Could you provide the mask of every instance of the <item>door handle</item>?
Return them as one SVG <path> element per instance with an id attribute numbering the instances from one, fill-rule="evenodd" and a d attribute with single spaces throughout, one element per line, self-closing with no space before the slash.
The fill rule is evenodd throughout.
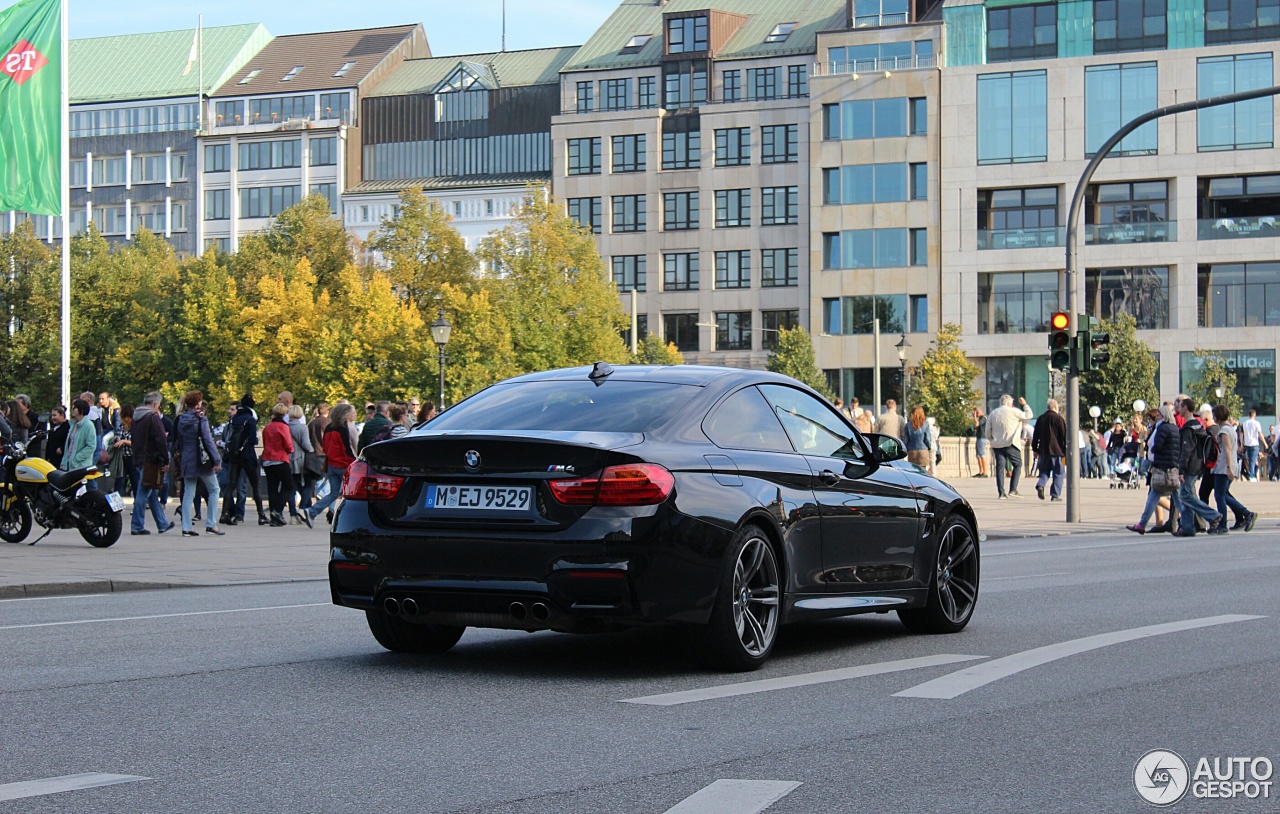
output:
<path id="1" fill-rule="evenodd" d="M 841 477 L 830 470 L 825 469 L 819 474 L 819 478 L 825 485 L 834 486 L 840 483 Z"/>

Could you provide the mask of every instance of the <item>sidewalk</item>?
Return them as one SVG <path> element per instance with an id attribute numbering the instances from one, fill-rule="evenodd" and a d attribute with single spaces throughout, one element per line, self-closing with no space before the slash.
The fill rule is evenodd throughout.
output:
<path id="1" fill-rule="evenodd" d="M 274 528 L 251 525 L 228 526 L 224 537 L 183 538 L 178 527 L 163 535 L 131 536 L 127 527 L 131 501 L 126 501 L 125 529 L 119 542 L 109 549 L 93 549 L 74 531 L 56 531 L 35 546 L 0 543 L 0 599 L 62 594 L 78 594 L 158 588 L 317 580 L 325 579 L 328 556 L 328 526 L 322 517 L 313 531 L 302 525 Z M 1065 504 L 1037 500 L 1033 480 L 1021 480 L 1022 499 L 998 500 L 993 479 L 952 478 L 947 481 L 972 503 L 983 535 L 992 539 L 1119 531 L 1138 520 L 1145 498 L 1146 490 L 1111 490 L 1105 481 L 1083 480 L 1080 503 L 1083 522 L 1069 526 L 1065 521 Z M 1274 506 L 1280 483 L 1234 483 L 1232 491 L 1244 504 L 1264 517 L 1280 517 Z M 171 519 L 176 519 L 176 506 L 173 502 L 166 508 Z"/>

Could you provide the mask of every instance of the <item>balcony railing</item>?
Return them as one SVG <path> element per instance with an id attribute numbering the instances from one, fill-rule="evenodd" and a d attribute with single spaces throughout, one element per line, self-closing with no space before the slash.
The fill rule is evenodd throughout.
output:
<path id="1" fill-rule="evenodd" d="M 872 15 L 861 15 L 854 18 L 854 28 L 889 26 L 896 25 L 906 25 L 909 21 L 909 15 L 905 12 L 895 13 Z"/>
<path id="2" fill-rule="evenodd" d="M 690 101 L 677 106 L 665 107 L 661 102 L 645 105 L 633 104 L 623 105 L 599 103 L 594 107 L 579 106 L 575 103 L 565 105 L 561 111 L 561 115 L 584 114 L 591 114 L 603 112 L 621 112 L 641 110 L 664 110 L 691 109 L 705 106 L 749 102 L 778 101 L 809 98 L 809 93 L 781 93 L 765 97 L 756 97 L 744 92 L 736 98 L 726 100 L 720 97 L 710 98 L 704 101 Z"/>
<path id="3" fill-rule="evenodd" d="M 1277 222 L 1280 216 L 1260 216 L 1252 217 L 1205 219 L 1197 220 L 1197 238 L 1202 240 L 1235 239 L 1257 237 L 1275 237 L 1280 234 L 1277 230 Z"/>
<path id="4" fill-rule="evenodd" d="M 1176 241 L 1176 222 L 1159 221 L 1158 222 L 1105 224 L 1097 225 L 1085 225 L 1085 241 L 1087 245 Z"/>
<path id="5" fill-rule="evenodd" d="M 978 249 L 985 250 L 1060 247 L 1065 246 L 1065 226 L 1031 229 L 978 230 Z"/>
<path id="6" fill-rule="evenodd" d="M 937 58 L 929 53 L 920 55 L 895 56 L 860 59 L 848 61 L 840 60 L 814 64 L 812 68 L 812 76 L 827 76 L 892 71 L 933 68 L 937 66 Z"/>

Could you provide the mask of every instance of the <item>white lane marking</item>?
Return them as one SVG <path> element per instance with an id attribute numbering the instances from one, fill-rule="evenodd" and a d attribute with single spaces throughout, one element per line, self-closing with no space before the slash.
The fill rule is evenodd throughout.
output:
<path id="1" fill-rule="evenodd" d="M 987 656 L 941 654 L 929 656 L 766 679 L 628 699 L 622 699 L 622 703 L 662 706 L 671 706 L 700 701 L 845 680 L 894 672 L 982 659 Z"/>
<path id="2" fill-rule="evenodd" d="M 799 787 L 802 783 L 794 781 L 771 781 L 720 779 L 705 787 L 668 810 L 663 814 L 758 814 Z"/>
<path id="3" fill-rule="evenodd" d="M 963 669 L 897 693 L 894 697 L 911 697 L 949 700 L 990 683 L 1053 661 L 1108 646 L 1145 638 L 1195 629 L 1266 618 L 1254 615 L 1222 615 L 1148 626 L 1085 637 L 1021 652 Z"/>
<path id="4" fill-rule="evenodd" d="M 163 614 L 64 621 L 0 626 L 0 631 L 22 629 L 115 622 L 119 622 L 225 614 L 270 611 L 298 608 L 333 606 L 328 602 L 278 606 L 274 606 Z"/>
<path id="5" fill-rule="evenodd" d="M 0 602 L 17 602 L 38 601 L 53 600 L 80 599 L 106 596 L 109 594 L 60 594 L 56 595 L 29 597 L 20 597 L 0 599 Z"/>
<path id="6" fill-rule="evenodd" d="M 1069 551 L 1073 552 L 1086 550 L 1125 547 L 1160 545 L 1166 546 L 1175 544 L 1175 541 L 1154 539 L 1150 541 L 1137 541 L 1118 543 L 1076 546 L 1067 546 L 991 552 L 987 551 L 982 552 L 982 558 L 1016 555 L 1021 555 Z"/>
<path id="7" fill-rule="evenodd" d="M 1051 577 L 1065 575 L 1070 575 L 1070 572 L 1055 572 L 1051 573 L 1014 576 L 998 577 L 986 577 L 985 581 L 989 582 L 1007 580 L 1029 579 L 1047 577 Z"/>
<path id="8" fill-rule="evenodd" d="M 152 778 L 137 776 L 90 772 L 30 781 L 17 782 L 0 785 L 0 802 L 72 791 L 89 789 L 125 783 L 147 781 Z"/>

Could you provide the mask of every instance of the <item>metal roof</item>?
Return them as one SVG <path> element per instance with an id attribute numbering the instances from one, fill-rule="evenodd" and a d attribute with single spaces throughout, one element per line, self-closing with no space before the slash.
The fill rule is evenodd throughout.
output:
<path id="1" fill-rule="evenodd" d="M 187 68 L 196 28 L 165 32 L 114 36 L 72 40 L 69 44 L 69 79 L 71 105 L 197 96 L 200 72 L 199 64 Z M 205 92 L 217 87 L 271 41 L 271 35 L 260 23 L 204 28 L 202 55 Z"/>
<path id="2" fill-rule="evenodd" d="M 578 46 L 564 47 L 438 57 L 408 60 L 402 63 L 374 91 L 366 93 L 364 97 L 405 95 L 419 93 L 430 93 L 461 64 L 486 66 L 499 87 L 506 87 L 557 84 L 559 71 L 578 50 Z"/>
<path id="3" fill-rule="evenodd" d="M 468 190 L 484 188 L 517 187 L 533 184 L 545 184 L 550 182 L 550 173 L 517 173 L 515 174 L 503 174 L 368 181 L 364 181 L 348 189 L 344 194 L 361 194 L 397 192 L 413 188 L 426 190 L 445 191 L 449 189 Z"/>
<path id="4" fill-rule="evenodd" d="M 716 54 L 718 59 L 745 58 L 815 53 L 817 32 L 844 29 L 846 25 L 846 0 L 670 0 L 664 4 L 649 0 L 622 0 L 619 6 L 565 66 L 564 71 L 617 68 L 657 64 L 664 52 L 662 19 L 665 14 L 705 10 L 720 11 L 748 18 Z M 765 39 L 778 23 L 797 22 L 796 28 L 784 41 L 766 44 Z M 653 37 L 636 53 L 621 53 L 631 39 L 638 34 L 648 34 Z"/>
<path id="5" fill-rule="evenodd" d="M 387 57 L 407 40 L 423 33 L 420 24 L 279 36 L 229 77 L 211 96 L 218 98 L 353 88 L 358 87 Z M 245 83 L 239 84 L 255 70 L 259 72 Z M 300 66 L 301 70 L 293 73 L 293 69 Z M 283 78 L 292 73 L 288 81 Z"/>

